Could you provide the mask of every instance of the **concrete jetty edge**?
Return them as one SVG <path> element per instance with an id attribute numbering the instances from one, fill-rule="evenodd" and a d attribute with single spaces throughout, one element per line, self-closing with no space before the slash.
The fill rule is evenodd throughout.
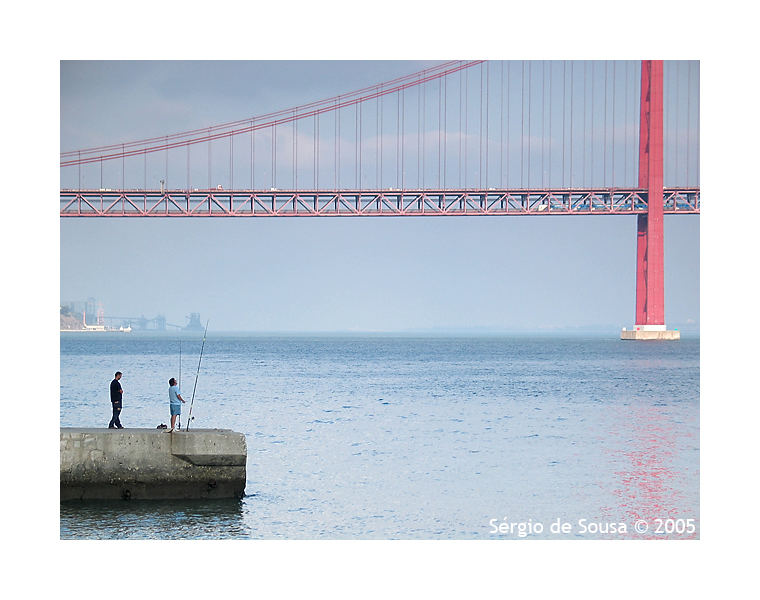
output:
<path id="1" fill-rule="evenodd" d="M 247 449 L 244 434 L 225 429 L 201 429 L 169 433 L 164 429 L 60 428 L 60 500 L 119 499 L 193 499 L 240 498 L 245 493 Z"/>

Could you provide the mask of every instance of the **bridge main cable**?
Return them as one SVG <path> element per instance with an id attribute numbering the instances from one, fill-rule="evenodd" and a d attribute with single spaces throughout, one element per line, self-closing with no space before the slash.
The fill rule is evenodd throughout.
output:
<path id="1" fill-rule="evenodd" d="M 351 106 L 417 86 L 484 63 L 484 59 L 472 61 L 452 61 L 402 77 L 323 100 L 258 116 L 218 125 L 184 132 L 120 144 L 116 144 L 60 153 L 62 158 L 77 157 L 61 161 L 60 167 L 81 165 L 152 153 L 212 141 L 284 124 Z M 122 151 L 92 156 L 81 157 L 82 154 L 91 154 L 95 152 L 105 152 L 118 149 Z M 182 139 L 202 132 L 207 134 L 187 139 Z M 167 142 L 167 140 L 180 138 L 182 141 Z M 229 128 L 249 124 L 238 129 Z M 157 142 L 164 142 L 157 145 L 149 145 Z"/>
<path id="2" fill-rule="evenodd" d="M 95 152 L 140 146 L 159 141 L 186 137 L 200 133 L 221 130 L 240 125 L 264 118 L 269 118 L 298 110 L 335 102 L 338 98 L 351 96 L 369 91 L 379 87 L 395 84 L 443 69 L 463 61 L 450 61 L 421 71 L 385 82 L 366 87 L 355 91 L 336 96 L 323 100 L 315 101 L 293 108 L 284 109 L 261 115 L 192 130 L 127 142 L 67 151 L 60 153 L 60 157 L 74 156 L 82 154 L 89 154 Z"/>

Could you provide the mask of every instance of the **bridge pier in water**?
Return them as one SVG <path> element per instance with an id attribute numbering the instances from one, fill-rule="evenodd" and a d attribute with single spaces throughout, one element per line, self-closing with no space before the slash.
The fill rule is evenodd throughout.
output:
<path id="1" fill-rule="evenodd" d="M 641 66 L 641 89 L 639 155 L 639 187 L 648 190 L 647 214 L 638 214 L 637 219 L 636 313 L 634 329 L 621 331 L 621 339 L 640 340 L 680 340 L 680 331 L 667 329 L 664 316 L 664 220 L 663 191 L 663 60 L 644 60 Z"/>

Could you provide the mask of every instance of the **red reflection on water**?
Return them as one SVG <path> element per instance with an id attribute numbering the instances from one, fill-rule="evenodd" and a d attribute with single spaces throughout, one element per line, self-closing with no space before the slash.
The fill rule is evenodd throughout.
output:
<path id="1" fill-rule="evenodd" d="M 688 507 L 679 484 L 686 474 L 672 467 L 677 437 L 692 434 L 674 426 L 663 413 L 662 407 L 654 406 L 621 407 L 618 416 L 612 420 L 609 438 L 618 440 L 617 447 L 609 451 L 617 481 L 612 491 L 619 501 L 616 506 L 602 509 L 606 519 L 614 520 L 620 519 L 628 524 L 628 535 L 619 536 L 628 539 L 697 539 L 699 524 L 696 507 Z M 695 531 L 691 532 L 686 519 L 692 519 Z M 642 522 L 648 526 L 645 531 Z M 639 530 L 634 526 L 639 522 Z"/>

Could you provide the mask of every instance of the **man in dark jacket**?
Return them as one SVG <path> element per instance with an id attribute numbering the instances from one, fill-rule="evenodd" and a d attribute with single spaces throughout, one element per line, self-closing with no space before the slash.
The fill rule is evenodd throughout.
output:
<path id="1" fill-rule="evenodd" d="M 119 417 L 122 407 L 122 400 L 123 390 L 119 382 L 122 375 L 122 372 L 117 371 L 110 385 L 110 397 L 113 411 L 113 415 L 108 427 L 111 428 L 124 428 L 120 422 Z"/>

